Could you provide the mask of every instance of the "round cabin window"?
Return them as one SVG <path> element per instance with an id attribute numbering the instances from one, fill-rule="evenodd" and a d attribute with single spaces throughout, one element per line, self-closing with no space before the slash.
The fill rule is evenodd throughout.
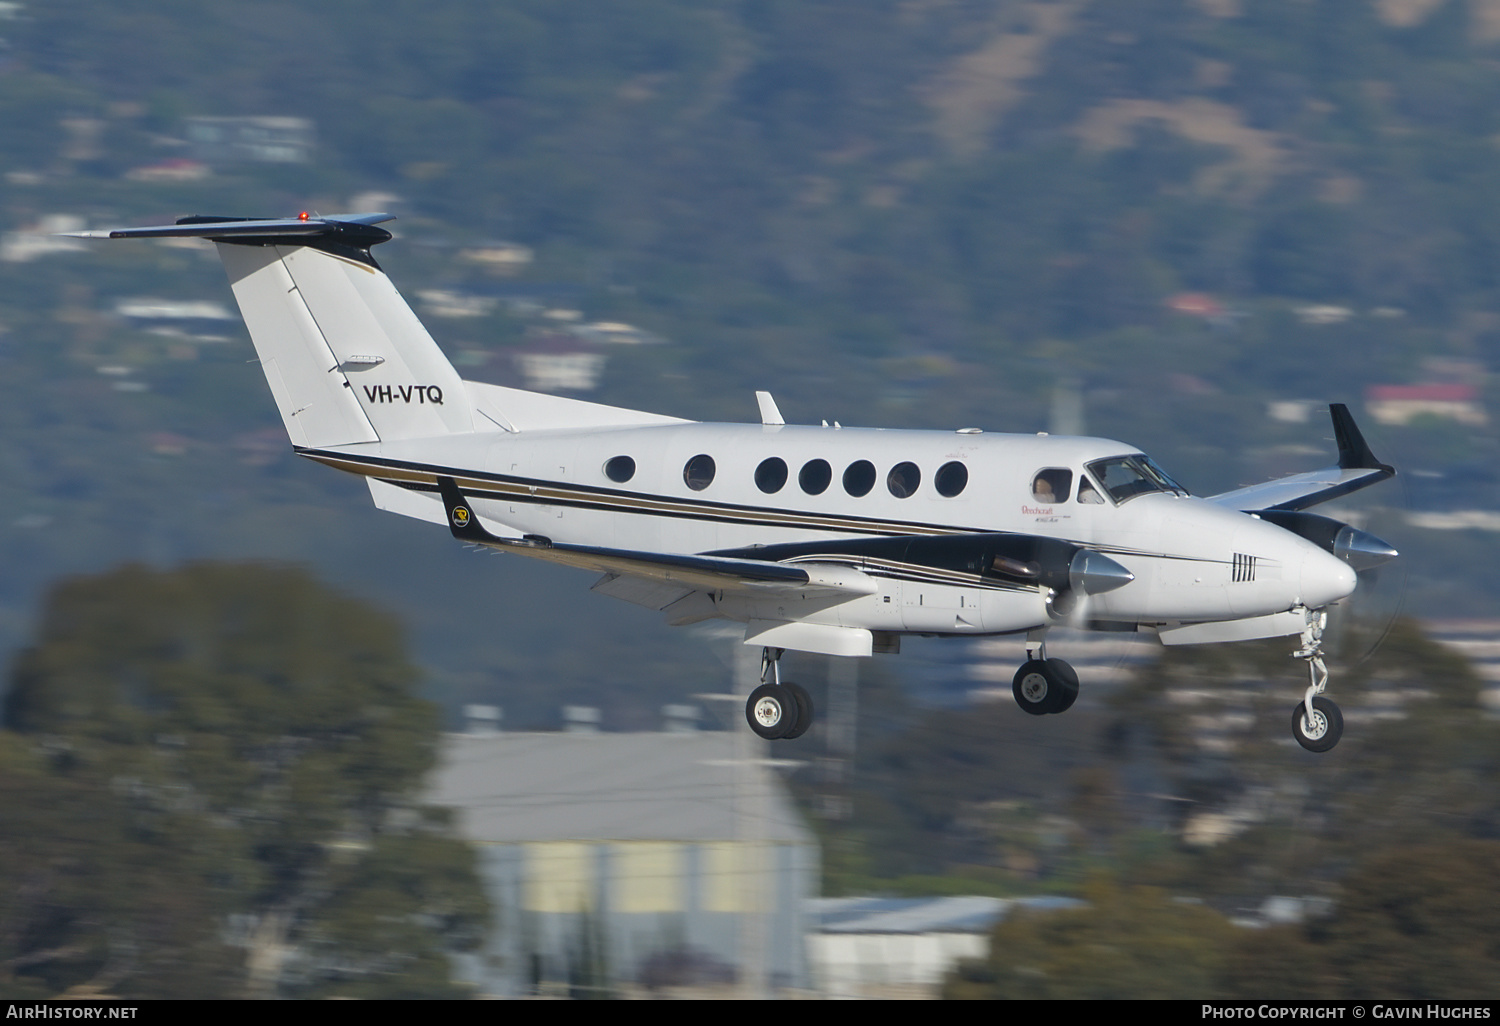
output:
<path id="1" fill-rule="evenodd" d="M 632 457 L 625 455 L 619 455 L 608 460 L 604 466 L 605 475 L 612 481 L 619 483 L 625 483 L 632 479 L 636 470 L 636 464 Z"/>
<path id="2" fill-rule="evenodd" d="M 969 473 L 965 464 L 957 461 L 951 461 L 940 467 L 935 476 L 934 483 L 939 494 L 945 497 L 955 497 L 963 492 L 967 485 L 969 477 Z"/>
<path id="3" fill-rule="evenodd" d="M 902 462 L 893 467 L 887 476 L 887 485 L 891 494 L 898 498 L 907 498 L 916 492 L 920 484 L 921 478 L 921 471 L 915 463 L 909 462 Z"/>
<path id="4" fill-rule="evenodd" d="M 873 487 L 876 479 L 876 471 L 874 466 L 869 460 L 859 460 L 849 465 L 843 475 L 843 486 L 848 494 L 855 497 L 861 497 L 869 493 Z"/>
<path id="5" fill-rule="evenodd" d="M 812 495 L 822 494 L 828 487 L 831 482 L 832 473 L 830 464 L 826 460 L 820 459 L 813 459 L 804 464 L 799 473 L 798 481 L 801 488 L 805 493 Z"/>
<path id="6" fill-rule="evenodd" d="M 761 462 L 755 472 L 754 479 L 757 486 L 763 493 L 772 494 L 780 491 L 784 486 L 788 477 L 788 467 L 784 460 L 778 457 L 770 457 Z"/>
<path id="7" fill-rule="evenodd" d="M 695 491 L 700 491 L 708 487 L 713 481 L 716 471 L 716 465 L 712 457 L 706 454 L 699 454 L 690 459 L 686 464 L 684 470 L 684 480 L 688 487 Z"/>

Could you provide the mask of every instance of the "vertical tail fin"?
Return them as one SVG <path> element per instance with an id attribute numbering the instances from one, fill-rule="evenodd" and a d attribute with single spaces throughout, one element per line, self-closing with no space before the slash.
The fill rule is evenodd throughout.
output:
<path id="1" fill-rule="evenodd" d="M 473 430 L 472 411 L 462 379 L 372 257 L 369 248 L 392 237 L 375 223 L 390 219 L 386 214 L 353 217 L 256 221 L 195 217 L 168 226 L 111 231 L 107 237 L 206 237 L 214 240 L 289 436 L 298 447 L 318 447 L 369 441 L 427 437 Z"/>

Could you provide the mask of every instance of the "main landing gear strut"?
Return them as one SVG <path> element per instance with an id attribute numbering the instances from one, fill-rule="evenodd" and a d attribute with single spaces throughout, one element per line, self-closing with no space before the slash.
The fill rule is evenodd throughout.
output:
<path id="1" fill-rule="evenodd" d="M 746 718 L 751 729 L 762 738 L 770 740 L 790 740 L 801 736 L 811 726 L 814 716 L 814 709 L 811 697 L 803 687 L 790 681 L 782 682 L 779 676 L 779 660 L 783 653 L 783 649 L 767 647 L 762 650 L 761 684 L 751 692 L 746 704 Z"/>
<path id="2" fill-rule="evenodd" d="M 1322 635 L 1327 623 L 1327 610 L 1304 610 L 1305 624 L 1301 637 L 1301 646 L 1292 656 L 1307 660 L 1310 682 L 1302 701 L 1293 709 L 1293 736 L 1302 747 L 1312 752 L 1327 752 L 1339 742 L 1343 728 L 1343 717 L 1336 703 L 1322 696 L 1329 678 L 1322 651 Z"/>
<path id="3" fill-rule="evenodd" d="M 1029 634 L 1027 640 L 1027 660 L 1016 673 L 1013 682 L 1013 695 L 1021 709 L 1031 715 L 1041 715 L 1066 712 L 1075 703 L 1079 690 L 1079 681 L 1076 671 L 1064 660 L 1046 657 L 1045 630 Z"/>

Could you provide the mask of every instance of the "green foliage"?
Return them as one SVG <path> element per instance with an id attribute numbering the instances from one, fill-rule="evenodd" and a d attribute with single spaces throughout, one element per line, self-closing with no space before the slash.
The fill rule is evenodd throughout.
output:
<path id="1" fill-rule="evenodd" d="M 988 958 L 963 964 L 945 983 L 944 997 L 952 999 L 1202 999 L 1215 996 L 1233 928 L 1221 915 L 1198 904 L 1180 901 L 1157 889 L 1137 887 L 1127 888 L 1100 877 L 1084 890 L 1085 907 L 1044 911 L 1014 910 L 991 931 Z"/>
<path id="2" fill-rule="evenodd" d="M 164 573 L 133 565 L 101 577 L 75 579 L 58 586 L 43 612 L 33 645 L 18 658 L 5 707 L 6 726 L 50 752 L 52 790 L 101 796 L 134 834 L 117 867 L 106 834 L 74 855 L 84 864 L 128 872 L 160 848 L 159 871 L 184 877 L 183 900 L 197 905 L 167 913 L 153 904 L 149 887 L 128 889 L 142 904 L 119 910 L 130 931 L 163 915 L 180 931 L 219 932 L 247 950 L 235 985 L 205 973 L 201 986 L 253 995 L 452 996 L 445 953 L 474 945 L 487 915 L 468 849 L 452 837 L 444 817 L 412 805 L 436 752 L 437 711 L 413 694 L 417 674 L 405 654 L 398 625 L 383 613 L 322 587 L 301 570 L 203 563 Z M 176 977 L 139 977 L 122 970 L 119 980 L 154 996 L 178 995 Z M 43 940 L 31 936 L 17 957 L 23 962 Z M 79 946 L 65 922 L 56 928 Z M 161 887 L 154 867 L 145 882 Z M 52 988 L 70 981 L 45 977 Z"/>
<path id="3" fill-rule="evenodd" d="M 143 811 L 130 778 L 105 786 L 56 770 L 67 751 L 55 743 L 40 753 L 15 733 L 0 732 L 0 805 L 4 827 L 0 834 L 0 993 L 12 999 L 78 996 L 221 998 L 237 994 L 242 956 L 224 943 L 221 934 L 222 916 L 229 910 L 222 893 L 212 886 L 214 867 L 192 840 L 202 832 L 186 810 Z"/>
<path id="4" fill-rule="evenodd" d="M 1013 911 L 991 931 L 989 957 L 961 964 L 944 985 L 945 998 L 1073 999 L 1106 998 L 1268 1000 L 1484 1000 L 1491 997 L 1500 966 L 1500 924 L 1493 897 L 1493 882 L 1500 865 L 1500 845 L 1491 840 L 1390 849 L 1363 858 L 1341 885 L 1335 906 L 1303 924 L 1243 930 L 1203 905 L 1175 899 L 1152 887 L 1125 887 L 1101 877 L 1082 890 L 1085 906 L 1066 910 Z"/>
<path id="5" fill-rule="evenodd" d="M 1342 976 L 1340 997 L 1376 997 L 1396 999 L 1490 999 L 1500 974 L 1500 910 L 1494 900 L 1494 883 L 1500 870 L 1500 842 L 1468 841 L 1398 849 L 1373 857 L 1343 882 L 1336 914 L 1312 930 L 1312 938 L 1328 962 L 1331 973 Z"/>
<path id="6" fill-rule="evenodd" d="M 1300 925 L 1243 933 L 1234 940 L 1225 981 L 1227 998 L 1263 998 L 1423 1000 L 1490 1000 L 1500 968 L 1500 925 L 1493 896 L 1495 875 L 1500 868 L 1500 844 L 1490 840 L 1390 848 L 1363 859 L 1340 885 L 1337 902 L 1328 915 Z"/>
<path id="7" fill-rule="evenodd" d="M 1247 817 L 1238 832 L 1214 845 L 1186 849 L 1170 868 L 1178 885 L 1241 907 L 1255 907 L 1267 894 L 1332 894 L 1332 883 L 1372 852 L 1424 840 L 1490 837 L 1500 817 L 1500 726 L 1480 711 L 1478 678 L 1462 658 L 1424 638 L 1410 623 L 1397 623 L 1375 655 L 1354 666 L 1333 662 L 1333 692 L 1352 726 L 1331 758 L 1313 756 L 1292 745 L 1283 730 L 1306 682 L 1301 665 L 1287 659 L 1285 641 L 1172 649 L 1116 698 L 1112 759 L 1122 772 L 1164 774 L 1163 791 L 1184 800 L 1174 806 L 1179 830 L 1194 816 L 1230 811 Z M 1203 723 L 1223 723 L 1206 744 Z M 1355 643 L 1353 655 L 1364 655 L 1369 638 Z"/>

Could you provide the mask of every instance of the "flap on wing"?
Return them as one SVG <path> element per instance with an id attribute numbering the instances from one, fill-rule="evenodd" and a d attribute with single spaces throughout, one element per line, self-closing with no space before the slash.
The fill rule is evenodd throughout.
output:
<path id="1" fill-rule="evenodd" d="M 531 534 L 520 538 L 502 538 L 485 528 L 451 477 L 440 476 L 437 480 L 451 531 L 457 539 L 556 563 L 600 572 L 678 584 L 690 589 L 761 591 L 780 588 L 806 594 L 859 596 L 876 593 L 878 585 L 871 577 L 851 568 L 828 564 L 791 565 L 770 561 L 714 556 L 634 551 L 564 543 Z"/>
<path id="2" fill-rule="evenodd" d="M 1351 493 L 1395 476 L 1395 469 L 1378 461 L 1360 432 L 1345 404 L 1330 404 L 1330 410 L 1338 453 L 1338 463 L 1333 466 L 1211 496 L 1207 501 L 1238 510 L 1251 511 L 1274 509 L 1283 510 L 1301 510 Z"/>
<path id="3" fill-rule="evenodd" d="M 574 567 L 680 585 L 687 589 L 768 591 L 781 589 L 807 595 L 843 595 L 851 597 L 876 593 L 878 585 L 871 577 L 851 568 L 828 565 L 789 566 L 785 564 L 717 557 L 656 553 L 557 543 L 534 537 L 517 540 L 490 537 L 484 544 L 531 557 Z"/>
<path id="4" fill-rule="evenodd" d="M 610 573 L 605 575 L 591 587 L 592 591 L 658 611 L 662 610 L 690 594 L 694 593 L 692 588 L 673 582 L 656 580 L 618 573 Z"/>

